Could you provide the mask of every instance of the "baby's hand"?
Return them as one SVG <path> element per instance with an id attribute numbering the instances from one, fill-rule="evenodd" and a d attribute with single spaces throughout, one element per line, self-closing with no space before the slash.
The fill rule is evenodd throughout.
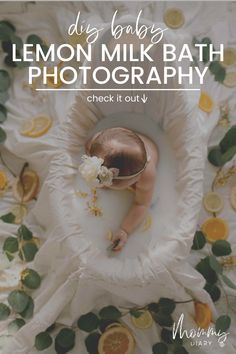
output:
<path id="1" fill-rule="evenodd" d="M 112 242 L 113 246 L 112 250 L 116 252 L 122 250 L 126 243 L 128 238 L 128 234 L 124 230 L 120 229 L 113 235 Z"/>

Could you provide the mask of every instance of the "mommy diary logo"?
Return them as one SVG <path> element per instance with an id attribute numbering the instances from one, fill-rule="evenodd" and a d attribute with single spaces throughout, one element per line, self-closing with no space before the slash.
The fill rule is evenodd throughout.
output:
<path id="1" fill-rule="evenodd" d="M 208 50 L 209 62 L 213 61 L 215 56 L 218 55 L 219 61 L 223 61 L 224 51 L 223 43 L 217 51 L 211 43 L 195 43 L 192 48 L 188 44 L 184 44 L 180 47 L 172 43 L 164 43 L 163 37 L 168 28 L 161 28 L 142 19 L 142 11 L 140 11 L 136 18 L 128 23 L 118 19 L 118 11 L 114 11 L 109 27 L 97 27 L 90 24 L 81 19 L 80 11 L 74 21 L 67 29 L 68 42 L 59 45 L 51 44 L 46 47 L 39 44 L 24 44 L 21 58 L 17 53 L 17 46 L 13 43 L 12 60 L 29 62 L 28 75 L 28 84 L 32 84 L 34 79 L 42 78 L 42 84 L 46 85 L 49 78 L 56 86 L 59 81 L 66 85 L 71 85 L 79 81 L 83 85 L 89 84 L 92 88 L 94 83 L 103 87 L 108 83 L 116 87 L 128 83 L 132 85 L 138 84 L 144 89 L 148 89 L 148 85 L 152 84 L 152 90 L 158 89 L 158 85 L 168 85 L 171 79 L 176 78 L 179 85 L 187 82 L 189 85 L 204 83 L 204 78 L 208 70 L 208 66 L 198 66 L 195 61 L 204 62 L 204 51 Z M 182 61 L 186 61 L 191 65 L 181 65 Z M 192 55 L 191 48 L 195 51 L 195 56 Z"/>
<path id="2" fill-rule="evenodd" d="M 216 337 L 219 345 L 222 349 L 225 345 L 226 341 L 229 334 L 228 332 L 222 332 L 219 330 L 218 332 L 212 327 L 211 326 L 206 329 L 199 328 L 197 329 L 191 329 L 189 330 L 183 329 L 184 323 L 184 314 L 182 314 L 179 318 L 178 322 L 173 324 L 172 336 L 174 340 L 178 334 L 181 339 L 186 338 L 190 340 L 190 344 L 191 346 L 200 347 L 210 346 L 212 343 L 214 337 Z"/>

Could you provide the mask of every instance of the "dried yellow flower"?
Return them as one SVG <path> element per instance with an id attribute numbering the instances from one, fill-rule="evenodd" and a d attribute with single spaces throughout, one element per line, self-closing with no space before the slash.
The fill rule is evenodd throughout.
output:
<path id="1" fill-rule="evenodd" d="M 236 265 L 236 256 L 225 256 L 227 257 L 222 257 L 221 262 L 221 263 L 224 268 L 228 268 L 235 267 Z"/>

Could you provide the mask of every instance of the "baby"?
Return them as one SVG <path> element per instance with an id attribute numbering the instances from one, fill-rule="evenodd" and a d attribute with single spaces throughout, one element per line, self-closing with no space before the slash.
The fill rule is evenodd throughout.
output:
<path id="1" fill-rule="evenodd" d="M 112 239 L 113 251 L 120 251 L 126 243 L 129 235 L 141 224 L 145 217 L 146 212 L 150 205 L 154 188 L 156 172 L 156 168 L 158 161 L 158 153 L 156 145 L 147 137 L 143 135 L 124 128 L 119 127 L 115 128 L 106 129 L 92 136 L 86 143 L 85 147 L 86 153 L 83 157 L 83 162 L 80 166 L 79 170 L 88 183 L 92 183 L 98 187 L 102 187 L 120 190 L 126 189 L 131 187 L 135 192 L 133 204 L 129 211 L 122 222 L 119 229 L 114 234 Z"/>

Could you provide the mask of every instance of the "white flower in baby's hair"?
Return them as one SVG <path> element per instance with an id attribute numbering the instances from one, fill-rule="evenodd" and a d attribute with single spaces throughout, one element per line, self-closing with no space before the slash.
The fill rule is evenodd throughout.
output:
<path id="1" fill-rule="evenodd" d="M 104 166 L 101 166 L 101 168 L 98 176 L 100 183 L 101 184 L 107 186 L 108 186 L 112 185 L 113 173 L 111 170 Z"/>
<path id="2" fill-rule="evenodd" d="M 79 171 L 87 183 L 92 186 L 109 186 L 112 184 L 113 172 L 109 169 L 107 167 L 103 166 L 104 160 L 95 156 L 91 157 L 87 155 L 83 155 L 82 158 L 82 163 L 79 167 Z"/>

